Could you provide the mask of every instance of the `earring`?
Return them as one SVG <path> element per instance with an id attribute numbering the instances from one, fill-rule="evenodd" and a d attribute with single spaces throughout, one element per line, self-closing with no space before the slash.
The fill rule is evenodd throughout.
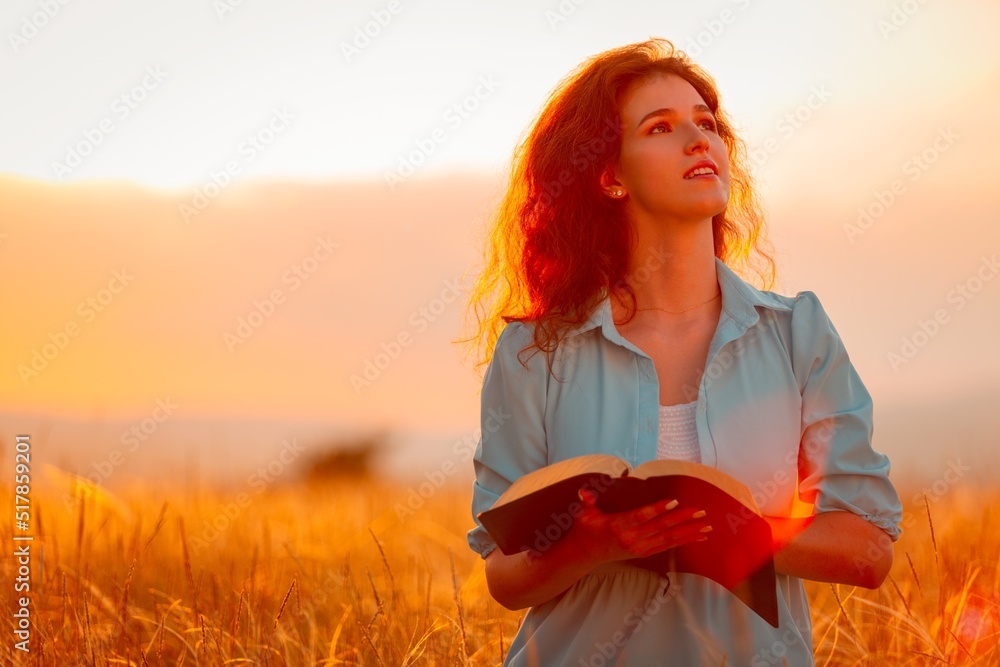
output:
<path id="1" fill-rule="evenodd" d="M 615 190 L 611 194 L 616 197 L 621 197 L 623 194 L 623 190 L 619 189 Z"/>

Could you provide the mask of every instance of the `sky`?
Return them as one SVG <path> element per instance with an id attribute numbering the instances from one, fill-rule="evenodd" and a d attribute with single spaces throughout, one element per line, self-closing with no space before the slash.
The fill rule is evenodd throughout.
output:
<path id="1" fill-rule="evenodd" d="M 46 429 L 55 452 L 85 469 L 123 443 L 124 432 L 136 424 L 155 427 L 124 467 L 158 464 L 200 449 L 222 465 L 237 451 L 263 457 L 284 437 L 388 429 L 412 443 L 398 461 L 438 460 L 476 431 L 479 377 L 456 345 L 466 291 L 477 268 L 485 221 L 500 195 L 510 155 L 555 85 L 584 59 L 606 49 L 656 36 L 669 38 L 715 76 L 725 105 L 746 140 L 768 211 L 782 294 L 809 289 L 819 294 L 886 418 L 884 448 L 900 456 L 951 459 L 997 431 L 986 406 L 996 404 L 1000 356 L 988 350 L 1000 318 L 1000 280 L 993 280 L 1000 233 L 992 192 L 1000 137 L 994 123 L 1000 109 L 1000 7 L 996 3 L 723 1 L 703 3 L 589 2 L 393 2 L 348 3 L 227 1 L 45 3 L 9 1 L 0 12 L 0 91 L 0 307 L 12 315 L 0 348 L 0 429 Z M 962 425 L 915 443 L 934 413 L 927 406 L 940 406 L 941 419 Z"/>
<path id="2" fill-rule="evenodd" d="M 349 3 L 247 0 L 182 0 L 169 3 L 98 0 L 60 4 L 51 19 L 36 0 L 6 2 L 0 20 L 6 36 L 0 81 L 14 103 L 5 105 L 0 170 L 57 182 L 119 177 L 165 188 L 198 185 L 231 159 L 240 162 L 242 176 L 326 178 L 384 175 L 440 127 L 445 133 L 425 158 L 427 171 L 459 166 L 495 168 L 502 163 L 554 84 L 588 56 L 617 45 L 662 35 L 690 53 L 716 77 L 728 106 L 746 126 L 748 139 L 764 141 L 783 114 L 806 102 L 816 86 L 830 91 L 824 113 L 851 113 L 865 104 L 871 106 L 870 122 L 855 127 L 857 146 L 878 135 L 887 147 L 908 137 L 900 113 L 928 119 L 951 116 L 964 95 L 995 82 L 998 54 L 993 42 L 1000 11 L 994 2 L 768 2 L 737 0 L 695 3 L 605 2 L 444 2 L 439 0 Z M 65 164 L 79 142 L 95 144 L 77 167 Z"/>

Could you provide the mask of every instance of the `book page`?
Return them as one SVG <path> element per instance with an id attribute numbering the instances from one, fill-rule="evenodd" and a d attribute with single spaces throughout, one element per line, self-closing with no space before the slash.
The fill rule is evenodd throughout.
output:
<path id="1" fill-rule="evenodd" d="M 617 477 L 627 473 L 628 465 L 616 456 L 604 454 L 592 454 L 579 456 L 552 464 L 526 474 L 516 480 L 512 484 L 500 497 L 494 505 L 496 507 L 526 496 L 568 478 L 596 473 Z"/>
<path id="2" fill-rule="evenodd" d="M 756 513 L 760 515 L 760 511 L 748 487 L 739 481 L 718 469 L 698 463 L 687 461 L 668 459 L 648 461 L 637 467 L 630 475 L 636 478 L 646 479 L 657 476 L 684 475 L 702 479 L 719 488 L 732 496 L 741 503 L 752 509 Z"/>

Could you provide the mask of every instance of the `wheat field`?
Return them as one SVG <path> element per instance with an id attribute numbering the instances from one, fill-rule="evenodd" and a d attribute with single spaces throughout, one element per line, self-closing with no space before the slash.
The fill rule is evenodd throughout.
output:
<path id="1" fill-rule="evenodd" d="M 444 486 L 415 503 L 413 489 L 365 479 L 331 479 L 321 484 L 276 487 L 259 494 L 201 487 L 193 491 L 146 483 L 116 494 L 63 479 L 61 483 L 32 489 L 32 525 L 29 654 L 15 649 L 16 618 L 5 613 L 0 662 L 5 665 L 165 666 L 170 665 L 498 665 L 522 617 L 490 599 L 480 558 L 466 546 L 471 488 L 466 485 Z M 939 491 L 898 483 L 904 502 L 904 529 L 890 577 L 878 591 L 808 581 L 817 665 L 1000 665 L 997 637 L 1000 630 L 1000 541 L 999 492 L 963 482 Z M 5 609 L 15 610 L 20 594 L 13 589 L 18 564 L 9 557 L 2 560 Z M 13 545 L 13 524 L 3 523 L 2 539 Z M 0 501 L 14 505 L 13 490 L 5 485 Z"/>

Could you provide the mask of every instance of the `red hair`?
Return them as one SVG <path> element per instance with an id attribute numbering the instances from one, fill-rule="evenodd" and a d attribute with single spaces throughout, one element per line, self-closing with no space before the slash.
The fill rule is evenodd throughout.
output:
<path id="1" fill-rule="evenodd" d="M 692 85 L 715 115 L 718 133 L 727 147 L 731 176 L 730 200 L 725 211 L 713 217 L 714 254 L 730 266 L 755 268 L 763 288 L 769 288 L 774 279 L 774 261 L 763 249 L 763 215 L 751 181 L 746 149 L 720 105 L 715 81 L 664 38 L 618 47 L 587 59 L 556 86 L 525 139 L 515 148 L 506 192 L 490 224 L 484 271 L 479 274 L 469 299 L 477 320 L 476 333 L 465 341 L 479 344 L 479 365 L 488 364 L 501 330 L 511 321 L 533 321 L 535 325 L 533 347 L 551 354 L 568 328 L 583 322 L 609 291 L 620 291 L 636 299 L 626 277 L 635 231 L 620 202 L 606 197 L 599 185 L 600 174 L 616 165 L 621 147 L 621 102 L 634 86 L 657 74 L 678 75 Z M 759 269 L 752 260 L 764 260 Z"/>

